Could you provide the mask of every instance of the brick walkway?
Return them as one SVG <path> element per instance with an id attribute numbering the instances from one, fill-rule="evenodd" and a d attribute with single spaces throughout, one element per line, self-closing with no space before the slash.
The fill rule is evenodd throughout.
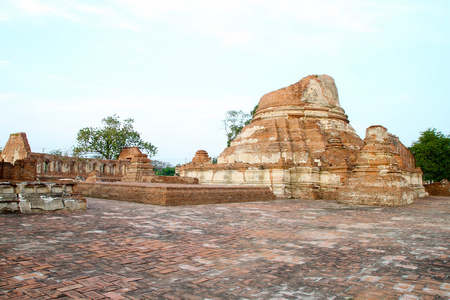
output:
<path id="1" fill-rule="evenodd" d="M 269 202 L 169 207 L 88 198 L 89 209 L 83 212 L 23 215 L 0 215 L 0 299 L 75 299 L 79 298 L 96 299 L 417 299 L 450 299 L 450 250 L 450 197 L 429 197 L 407 207 L 389 208 L 338 205 L 335 201 L 280 200 Z"/>

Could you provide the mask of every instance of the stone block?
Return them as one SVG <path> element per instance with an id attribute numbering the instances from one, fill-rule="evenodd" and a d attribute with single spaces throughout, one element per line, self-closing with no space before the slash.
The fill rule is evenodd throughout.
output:
<path id="1" fill-rule="evenodd" d="M 40 198 L 31 198 L 26 200 L 30 202 L 31 209 L 33 210 L 54 211 L 59 210 L 63 210 L 64 208 L 64 204 L 62 199 L 61 198 L 57 198 L 42 196 L 38 197 Z"/>
<path id="2" fill-rule="evenodd" d="M 1 193 L 0 196 L 0 202 L 11 202 L 18 201 L 18 199 L 17 194 L 13 193 Z"/>
<path id="3" fill-rule="evenodd" d="M 30 202 L 26 200 L 20 200 L 18 204 L 19 204 L 19 209 L 21 213 L 30 213 L 32 212 L 32 208 Z"/>
<path id="4" fill-rule="evenodd" d="M 17 202 L 10 202 L 2 201 L 4 202 L 0 202 L 0 213 L 17 212 L 19 211 L 19 203 Z"/>
<path id="5" fill-rule="evenodd" d="M 76 199 L 66 198 L 64 199 L 63 199 L 65 210 L 69 211 L 86 210 L 87 208 L 87 203 L 86 199 Z"/>
<path id="6" fill-rule="evenodd" d="M 55 183 L 31 183 L 24 182 L 17 184 L 3 184 L 0 190 L 0 213 L 15 212 L 28 213 L 66 210 L 70 211 L 86 209 L 86 198 L 69 195 L 64 191 L 68 186 L 71 191 L 74 183 L 67 183 L 61 184 Z M 6 191 L 15 191 L 20 193 L 3 193 Z M 37 193 L 38 191 L 45 193 Z"/>

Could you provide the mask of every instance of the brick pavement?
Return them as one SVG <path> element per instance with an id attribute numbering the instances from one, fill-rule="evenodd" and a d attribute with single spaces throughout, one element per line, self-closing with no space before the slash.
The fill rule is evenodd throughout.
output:
<path id="1" fill-rule="evenodd" d="M 280 299 L 450 299 L 449 263 L 450 213 L 450 197 L 428 197 L 406 207 L 376 207 L 340 205 L 333 201 L 278 200 L 271 202 L 240 203 L 196 206 L 164 207 L 135 203 L 88 198 L 88 211 L 69 213 L 53 213 L 22 215 L 0 215 L 0 299 Z"/>

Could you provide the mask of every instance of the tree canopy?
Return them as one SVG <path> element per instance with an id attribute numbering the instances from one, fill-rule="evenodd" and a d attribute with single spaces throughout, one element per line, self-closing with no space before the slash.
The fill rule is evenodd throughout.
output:
<path id="1" fill-rule="evenodd" d="M 170 164 L 171 163 L 156 160 L 152 160 L 151 164 L 152 164 L 154 168 L 152 169 L 154 170 L 156 175 L 170 176 L 174 176 L 175 174 L 175 167 Z"/>
<path id="2" fill-rule="evenodd" d="M 157 153 L 157 148 L 149 142 L 146 142 L 142 140 L 139 133 L 135 131 L 133 126 L 134 120 L 130 118 L 124 120 L 123 123 L 119 120 L 119 116 L 114 115 L 102 119 L 103 127 L 99 128 L 88 127 L 80 129 L 77 135 L 77 144 L 73 150 L 74 155 L 81 156 L 90 153 L 94 153 L 95 157 L 106 159 L 117 159 L 123 148 L 128 147 L 139 147 L 142 152 L 148 154 L 150 158 Z"/>
<path id="3" fill-rule="evenodd" d="M 223 122 L 226 133 L 227 139 L 227 146 L 229 147 L 231 143 L 237 136 L 242 130 L 244 126 L 250 124 L 251 121 L 258 107 L 257 104 L 250 113 L 246 113 L 241 110 L 231 110 L 226 112 L 225 119 Z"/>
<path id="4" fill-rule="evenodd" d="M 227 137 L 227 146 L 229 147 L 231 143 L 241 131 L 242 129 L 245 125 L 249 118 L 249 114 L 244 112 L 241 110 L 231 110 L 226 112 L 225 119 L 223 122 Z"/>
<path id="5" fill-rule="evenodd" d="M 429 180 L 440 181 L 443 179 L 450 179 L 450 135 L 446 135 L 434 128 L 430 128 L 425 131 L 421 132 L 418 141 L 414 142 L 410 148 L 410 149 L 415 156 L 417 166 L 421 168 L 424 173 L 423 180 Z"/>

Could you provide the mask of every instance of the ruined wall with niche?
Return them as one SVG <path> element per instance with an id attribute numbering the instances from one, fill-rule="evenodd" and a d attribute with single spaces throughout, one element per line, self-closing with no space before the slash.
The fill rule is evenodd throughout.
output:
<path id="1" fill-rule="evenodd" d="M 36 159 L 36 167 L 37 177 L 42 180 L 48 180 L 62 178 L 75 178 L 78 176 L 87 177 L 90 172 L 94 171 L 98 171 L 102 174 L 102 178 L 106 181 L 116 181 L 121 179 L 126 173 L 127 168 L 130 164 L 130 162 L 126 160 L 122 161 L 116 160 L 92 159 L 73 157 L 69 157 L 38 153 L 32 153 L 30 157 Z"/>
<path id="2" fill-rule="evenodd" d="M 133 151 L 128 151 L 128 156 L 123 158 L 123 160 L 111 160 L 70 157 L 40 153 L 31 152 L 27 137 L 25 133 L 16 133 L 11 135 L 0 155 L 2 179 L 15 180 L 55 180 L 63 178 L 74 179 L 78 176 L 87 177 L 89 173 L 96 170 L 100 172 L 104 181 L 119 181 L 126 174 L 128 166 L 132 163 L 128 157 L 134 153 Z"/>
<path id="3" fill-rule="evenodd" d="M 390 205 L 402 205 L 411 203 L 414 199 L 427 195 L 422 184 L 422 173 L 420 169 L 416 169 L 413 155 L 395 136 L 388 133 L 386 128 L 379 126 L 373 126 L 368 129 L 364 141 L 360 138 L 350 124 L 344 110 L 340 105 L 336 86 L 332 77 L 325 75 L 310 75 L 296 83 L 265 95 L 260 99 L 259 106 L 252 120 L 219 156 L 217 165 L 200 160 L 206 154 L 198 152 L 191 163 L 179 167 L 180 175 L 194 177 L 204 184 L 219 184 L 269 186 L 278 197 L 289 198 L 320 199 L 334 199 L 351 204 Z M 357 188 L 359 193 L 350 193 Z"/>
<path id="4" fill-rule="evenodd" d="M 0 180 L 19 181 L 55 181 L 61 179 L 79 179 L 80 176 L 86 179 L 90 176 L 90 181 L 105 181 L 114 182 L 118 181 L 133 182 L 163 183 L 184 184 L 198 184 L 198 180 L 194 178 L 167 176 L 156 176 L 151 165 L 151 160 L 136 147 L 128 147 L 123 149 L 117 160 L 94 159 L 75 157 L 71 157 L 31 152 L 27 137 L 25 133 L 16 133 L 11 135 L 4 149 L 0 154 Z"/>

